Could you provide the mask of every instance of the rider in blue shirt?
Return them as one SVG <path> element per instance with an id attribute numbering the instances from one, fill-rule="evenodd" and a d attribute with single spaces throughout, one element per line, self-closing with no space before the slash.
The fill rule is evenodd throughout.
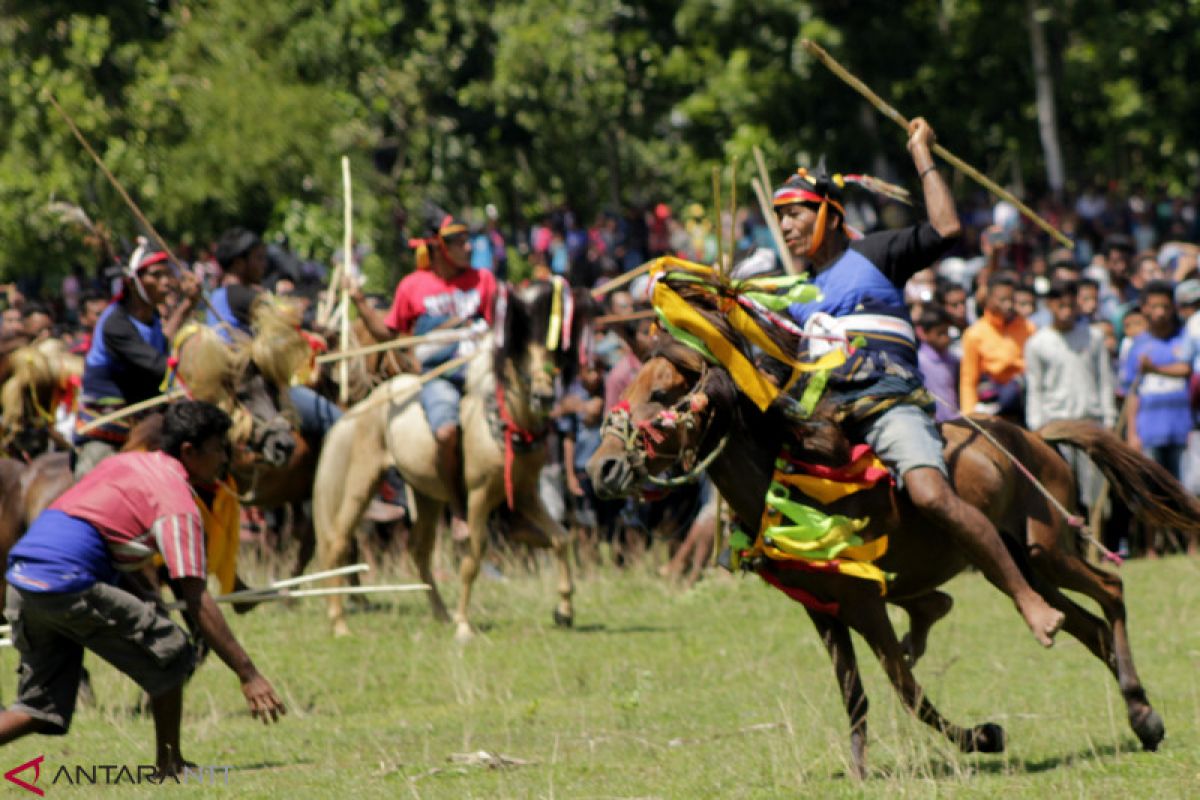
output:
<path id="1" fill-rule="evenodd" d="M 841 194 L 842 177 L 800 171 L 775 193 L 775 204 L 787 248 L 823 291 L 821 300 L 791 306 L 789 313 L 815 338 L 809 339 L 810 350 L 829 349 L 828 337 L 865 338 L 866 343 L 829 377 L 828 392 L 844 411 L 847 431 L 854 440 L 867 442 L 892 472 L 915 506 L 950 534 L 992 583 L 1012 597 L 1038 641 L 1048 647 L 1065 618 L 1030 587 L 1002 542 L 999 532 L 982 512 L 959 497 L 949 483 L 942 442 L 918 368 L 917 341 L 901 291 L 910 277 L 942 257 L 961 230 L 952 197 L 931 156 L 934 132 L 922 118 L 910 123 L 908 147 L 923 189 L 930 220 L 910 228 L 876 234 L 852 241 L 846 230 Z"/>
<path id="2" fill-rule="evenodd" d="M 85 474 L 101 460 L 115 452 L 123 445 L 138 417 L 130 417 L 82 432 L 83 427 L 96 418 L 157 395 L 167 370 L 168 343 L 191 312 L 199 295 L 200 283 L 189 273 L 184 273 L 180 282 L 181 301 L 163 321 L 158 310 L 166 301 L 174 278 L 165 253 L 140 247 L 134 254 L 125 270 L 121 292 L 100 316 L 95 326 L 85 362 L 75 436 L 74 469 L 77 478 Z"/>
<path id="3" fill-rule="evenodd" d="M 224 273 L 221 287 L 213 292 L 206 320 L 226 342 L 232 343 L 237 336 L 252 337 L 251 312 L 254 302 L 264 291 L 260 285 L 268 263 L 266 247 L 257 234 L 242 228 L 234 228 L 225 232 L 219 240 L 215 249 L 215 256 Z M 289 395 L 300 419 L 301 433 L 313 448 L 318 448 L 328 430 L 342 414 L 336 405 L 307 386 L 296 385 L 289 388 Z"/>

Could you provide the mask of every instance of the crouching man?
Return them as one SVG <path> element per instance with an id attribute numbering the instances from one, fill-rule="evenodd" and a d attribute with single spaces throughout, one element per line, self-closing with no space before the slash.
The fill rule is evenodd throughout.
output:
<path id="1" fill-rule="evenodd" d="M 20 655 L 18 698 L 11 708 L 0 712 L 0 745 L 32 733 L 65 735 L 72 719 L 85 646 L 131 678 L 152 697 L 157 767 L 162 776 L 178 774 L 186 764 L 180 750 L 183 685 L 193 669 L 196 657 L 186 634 L 168 616 L 138 571 L 157 554 L 162 555 L 173 592 L 186 603 L 186 612 L 210 647 L 236 673 L 252 715 L 270 723 L 286 712 L 282 702 L 233 635 L 206 586 L 205 535 L 192 487 L 211 486 L 226 469 L 230 418 L 212 404 L 188 401 L 169 406 L 164 423 L 162 452 L 124 452 L 104 460 L 41 514 L 9 554 L 5 615 L 12 624 L 12 640 Z"/>

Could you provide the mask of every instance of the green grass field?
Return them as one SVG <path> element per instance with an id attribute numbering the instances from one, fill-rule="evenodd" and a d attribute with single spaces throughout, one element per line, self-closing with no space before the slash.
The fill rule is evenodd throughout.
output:
<path id="1" fill-rule="evenodd" d="M 1009 751 L 1002 756 L 965 756 L 905 713 L 866 646 L 856 638 L 871 708 L 871 777 L 863 783 L 847 778 L 849 733 L 827 658 L 803 610 L 756 579 L 712 575 L 689 593 L 673 589 L 644 568 L 583 578 L 578 584 L 576 629 L 561 631 L 551 626 L 552 572 L 479 581 L 476 609 L 483 632 L 465 648 L 454 643 L 450 629 L 431 622 L 423 598 L 410 594 L 350 617 L 354 636 L 336 641 L 328 633 L 322 601 L 266 606 L 232 623 L 262 670 L 283 694 L 291 712 L 284 722 L 268 729 L 248 718 L 234 676 L 214 658 L 202 667 L 185 696 L 184 755 L 201 764 L 233 766 L 226 787 L 111 787 L 104 796 L 197 794 L 244 797 L 580 798 L 835 797 L 1183 797 L 1200 795 L 1200 631 L 1200 562 L 1176 558 L 1125 566 L 1133 644 L 1143 679 L 1169 733 L 1159 753 L 1143 754 L 1126 724 L 1120 694 L 1101 665 L 1065 635 L 1051 652 L 1040 651 L 1010 606 L 977 575 L 962 576 L 948 586 L 958 607 L 936 630 L 917 675 L 938 707 L 959 724 L 995 721 L 1007 728 Z M 99 788 L 48 784 L 60 764 L 139 764 L 152 760 L 152 724 L 136 714 L 137 688 L 104 665 L 92 665 L 99 705 L 80 710 L 66 739 L 32 738 L 4 748 L 2 772 L 44 753 L 42 785 L 49 797 L 97 795 Z M 520 761 L 502 769 L 457 761 L 456 756 L 480 750 Z M 15 653 L 6 648 L 4 698 L 13 697 Z M 1 780 L 0 797 L 29 796 Z"/>

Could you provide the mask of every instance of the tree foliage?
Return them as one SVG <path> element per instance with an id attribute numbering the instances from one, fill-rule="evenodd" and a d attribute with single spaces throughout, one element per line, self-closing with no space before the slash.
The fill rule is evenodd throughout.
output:
<path id="1" fill-rule="evenodd" d="M 1031 193 L 1043 186 L 1025 3 L 931 0 L 902 3 L 835 0 L 419 0 L 397 4 L 379 0 L 110 0 L 8 0 L 0 15 L 0 275 L 41 274 L 97 264 L 76 231 L 46 209 L 51 200 L 74 202 L 127 242 L 136 232 L 131 216 L 44 98 L 52 91 L 169 239 L 201 246 L 232 223 L 292 234 L 306 255 L 327 260 L 338 239 L 341 153 L 353 158 L 357 232 L 380 252 L 395 274 L 405 259 L 404 241 L 434 207 L 460 212 L 494 202 L 511 224 L 566 202 L 583 215 L 629 203 L 707 199 L 711 167 L 733 161 L 747 177 L 751 148 L 762 145 L 776 175 L 822 154 L 844 170 L 877 170 L 905 179 L 903 135 L 805 53 L 799 41 L 812 37 L 904 113 L 928 116 L 949 148 L 1008 182 L 1018 175 Z M 1190 55 L 1200 50 L 1198 0 L 1133 4 L 1109 0 L 1062 0 L 1039 10 L 1050 45 L 1067 173 L 1075 185 L 1116 179 L 1186 189 L 1200 166 L 1200 97 L 1190 91 Z"/>

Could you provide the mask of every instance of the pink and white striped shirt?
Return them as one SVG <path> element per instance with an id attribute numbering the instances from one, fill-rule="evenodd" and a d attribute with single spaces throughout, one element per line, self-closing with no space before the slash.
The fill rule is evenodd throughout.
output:
<path id="1" fill-rule="evenodd" d="M 51 508 L 90 523 L 100 532 L 116 567 L 123 571 L 133 571 L 143 566 L 156 552 L 161 553 L 171 578 L 206 578 L 205 539 L 201 518 L 184 466 L 176 459 L 162 452 L 131 452 L 118 454 L 105 459 L 58 499 Z"/>

